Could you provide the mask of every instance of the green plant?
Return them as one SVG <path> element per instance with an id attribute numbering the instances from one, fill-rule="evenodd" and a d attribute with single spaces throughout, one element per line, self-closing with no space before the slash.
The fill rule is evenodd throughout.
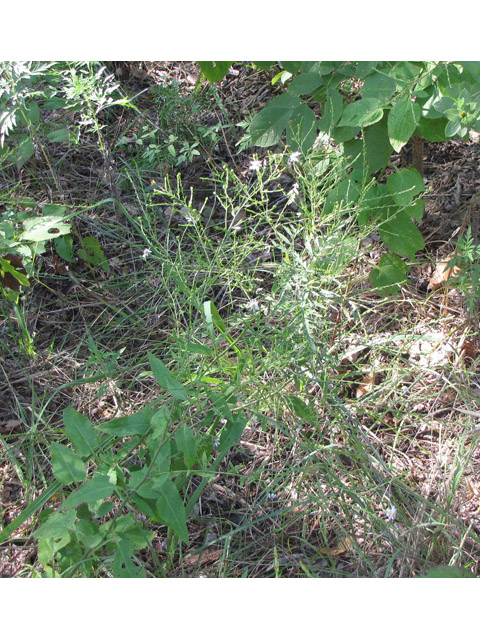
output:
<path id="1" fill-rule="evenodd" d="M 449 278 L 446 284 L 457 288 L 462 291 L 465 297 L 465 303 L 470 315 L 476 318 L 478 318 L 480 298 L 480 244 L 473 237 L 469 226 L 464 235 L 458 240 L 452 257 L 446 267 L 454 275 Z"/>
<path id="2" fill-rule="evenodd" d="M 71 225 L 65 221 L 70 217 L 64 205 L 43 205 L 40 216 L 31 215 L 36 204 L 31 199 L 25 199 L 16 205 L 7 205 L 6 210 L 1 214 L 0 229 L 0 281 L 2 285 L 2 293 L 8 299 L 18 301 L 20 286 L 30 286 L 29 278 L 33 275 L 35 257 L 45 252 L 47 243 L 51 240 L 70 234 Z"/>
<path id="3" fill-rule="evenodd" d="M 416 252 L 423 248 L 423 240 L 412 219 L 419 221 L 423 213 L 423 201 L 418 197 L 423 190 L 423 179 L 415 169 L 403 170 L 383 183 L 382 178 L 394 152 L 400 152 L 410 139 L 441 141 L 457 136 L 465 137 L 470 130 L 480 128 L 480 64 L 475 62 L 285 62 L 279 63 L 283 69 L 273 77 L 272 83 L 281 80 L 287 91 L 275 97 L 248 122 L 247 137 L 252 146 L 267 147 L 278 144 L 284 135 L 290 149 L 304 154 L 317 143 L 319 131 L 338 146 L 350 163 L 349 177 L 344 182 L 350 193 L 368 188 L 359 209 L 359 224 L 364 224 L 371 215 L 377 220 L 383 241 L 394 254 L 385 256 L 371 274 L 372 284 L 383 294 L 393 293 L 406 280 L 408 268 L 401 258 L 413 258 Z M 227 69 L 219 63 L 214 63 L 214 80 L 218 81 L 221 70 L 226 73 Z M 205 63 L 199 63 L 207 78 L 213 69 Z"/>
<path id="4" fill-rule="evenodd" d="M 95 426 L 88 419 L 71 408 L 64 410 L 64 440 L 49 445 L 55 482 L 0 534 L 1 542 L 33 513 L 43 507 L 58 491 L 64 497 L 56 509 L 47 508 L 40 515 L 34 535 L 38 541 L 38 557 L 46 576 L 96 576 L 99 572 L 116 577 L 140 577 L 146 575 L 136 561 L 137 552 L 150 546 L 153 535 L 134 515 L 142 513 L 147 523 L 157 523 L 168 527 L 170 555 L 179 543 L 189 544 L 187 521 L 204 488 L 217 472 L 222 460 L 241 435 L 246 425 L 246 416 L 230 407 L 234 399 L 227 388 L 213 392 L 200 379 L 187 386 L 183 385 L 156 356 L 150 353 L 149 362 L 155 379 L 170 397 L 126 417 L 116 418 Z M 185 416 L 187 412 L 192 414 L 192 426 L 188 426 Z M 196 476 L 199 483 L 191 483 Z"/>
<path id="5" fill-rule="evenodd" d="M 202 123 L 203 112 L 212 99 L 209 90 L 201 92 L 186 91 L 179 82 L 174 81 L 168 84 L 158 84 L 151 88 L 150 93 L 155 112 L 155 116 L 141 114 L 137 121 L 130 123 L 120 136 L 115 146 L 123 151 L 128 151 L 140 168 L 155 168 L 163 165 L 179 167 L 186 162 L 190 162 L 202 153 L 207 157 L 218 142 L 221 129 L 224 125 L 219 122 L 212 125 Z M 141 126 L 136 123 L 143 119 Z"/>

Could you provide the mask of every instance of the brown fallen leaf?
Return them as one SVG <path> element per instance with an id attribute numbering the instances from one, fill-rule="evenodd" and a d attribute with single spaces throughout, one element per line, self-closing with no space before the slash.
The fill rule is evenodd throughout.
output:
<path id="1" fill-rule="evenodd" d="M 215 549 L 206 549 L 201 552 L 192 554 L 185 558 L 184 563 L 186 567 L 199 564 L 200 566 L 208 563 L 217 561 L 222 555 L 222 551 Z"/>
<path id="2" fill-rule="evenodd" d="M 359 382 L 356 391 L 356 398 L 358 399 L 367 394 L 373 391 L 375 385 L 379 383 L 379 373 L 369 373 Z"/>
<path id="3" fill-rule="evenodd" d="M 22 430 L 18 428 L 23 424 L 20 420 L 11 419 L 4 422 L 0 423 L 0 433 L 5 434 L 9 434 L 20 431 Z"/>
<path id="4" fill-rule="evenodd" d="M 323 548 L 319 549 L 320 553 L 329 555 L 334 556 L 338 556 L 343 555 L 351 551 L 352 547 L 352 542 L 349 537 L 345 537 L 342 541 L 341 539 L 336 546 L 331 548 Z"/>
<path id="5" fill-rule="evenodd" d="M 461 270 L 460 266 L 455 266 L 453 269 L 448 267 L 449 264 L 454 257 L 454 255 L 452 254 L 445 259 L 441 261 L 437 262 L 435 270 L 431 277 L 429 281 L 429 289 L 434 291 L 444 286 L 449 279 L 453 276 L 457 276 Z"/>

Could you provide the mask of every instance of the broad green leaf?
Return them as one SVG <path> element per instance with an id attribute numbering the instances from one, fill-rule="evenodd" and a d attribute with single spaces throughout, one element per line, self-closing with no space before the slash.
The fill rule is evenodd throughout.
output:
<path id="1" fill-rule="evenodd" d="M 463 135 L 462 130 L 462 126 L 460 120 L 455 120 L 457 121 L 449 121 L 446 127 L 445 132 L 446 137 L 450 138 L 451 137 L 460 137 Z"/>
<path id="2" fill-rule="evenodd" d="M 43 564 L 48 564 L 52 562 L 56 553 L 70 543 L 72 538 L 71 534 L 68 532 L 59 538 L 41 538 L 38 543 L 37 550 L 37 557 L 39 562 Z"/>
<path id="3" fill-rule="evenodd" d="M 172 420 L 171 412 L 166 404 L 164 404 L 154 413 L 151 419 L 151 424 L 153 428 L 152 436 L 155 438 L 161 438 L 165 432 L 167 428 L 171 424 Z"/>
<path id="4" fill-rule="evenodd" d="M 393 78 L 382 72 L 376 72 L 366 78 L 361 90 L 363 98 L 374 98 L 379 100 L 383 105 L 395 94 L 397 83 Z"/>
<path id="5" fill-rule="evenodd" d="M 288 88 L 289 93 L 298 96 L 310 94 L 323 84 L 323 77 L 317 73 L 310 72 L 308 73 L 302 73 L 293 79 Z"/>
<path id="6" fill-rule="evenodd" d="M 383 116 L 383 110 L 381 101 L 375 98 L 363 98 L 345 106 L 341 119 L 338 124 L 341 126 L 354 126 L 367 127 L 381 120 Z"/>
<path id="7" fill-rule="evenodd" d="M 348 141 L 354 139 L 361 131 L 360 127 L 344 127 L 336 126 L 330 130 L 330 136 L 334 139 L 336 143 L 340 143 Z M 319 129 L 323 126 L 321 120 L 319 123 Z M 367 131 L 371 128 L 368 128 Z"/>
<path id="8" fill-rule="evenodd" d="M 128 488 L 143 498 L 157 500 L 160 494 L 159 488 L 169 477 L 167 472 L 161 475 L 150 473 L 147 466 L 139 470 L 131 472 L 128 482 Z"/>
<path id="9" fill-rule="evenodd" d="M 344 105 L 342 96 L 335 88 L 328 87 L 324 108 L 321 119 L 319 123 L 319 128 L 323 131 L 330 134 L 341 119 Z"/>
<path id="10" fill-rule="evenodd" d="M 222 61 L 206 61 L 204 62 L 198 62 L 199 65 L 203 73 L 210 82 L 220 82 L 227 75 L 228 71 L 232 64 L 232 62 Z"/>
<path id="11" fill-rule="evenodd" d="M 326 214 L 330 213 L 337 208 L 340 210 L 348 207 L 356 201 L 359 195 L 359 191 L 355 182 L 350 179 L 345 179 L 336 184 L 327 194 L 323 208 L 323 212 Z"/>
<path id="12" fill-rule="evenodd" d="M 91 456 L 95 451 L 98 445 L 98 436 L 90 420 L 78 412 L 72 407 L 67 407 L 63 412 L 63 421 L 65 430 L 74 448 L 80 456 L 85 457 Z"/>
<path id="13" fill-rule="evenodd" d="M 442 566 L 438 566 L 440 567 L 435 567 L 429 570 L 426 575 L 415 576 L 418 578 L 476 578 L 475 574 L 466 568 L 460 567 Z"/>
<path id="14" fill-rule="evenodd" d="M 408 258 L 413 259 L 416 252 L 424 248 L 424 243 L 422 235 L 415 224 L 402 210 L 396 214 L 394 218 L 382 223 L 379 232 L 382 240 L 389 249 L 399 255 Z"/>
<path id="15" fill-rule="evenodd" d="M 361 61 L 360 63 L 359 61 L 355 70 L 355 77 L 361 80 L 367 77 L 377 66 L 379 62 L 371 61 Z"/>
<path id="16" fill-rule="evenodd" d="M 66 216 L 67 212 L 67 208 L 65 205 L 53 204 L 47 204 L 42 207 L 42 216 L 51 216 L 62 217 Z"/>
<path id="17" fill-rule="evenodd" d="M 167 367 L 163 363 L 162 361 L 157 358 L 151 353 L 149 351 L 148 356 L 149 362 L 154 376 L 159 385 L 164 389 L 170 392 L 172 396 L 180 400 L 188 400 L 188 392 L 181 382 L 177 380 Z"/>
<path id="18" fill-rule="evenodd" d="M 136 435 L 143 435 L 151 428 L 152 410 L 148 408 L 144 408 L 128 416 L 118 418 L 114 418 L 98 426 L 99 431 L 118 437 L 122 437 Z"/>
<path id="19" fill-rule="evenodd" d="M 399 290 L 399 285 L 409 281 L 406 276 L 409 267 L 399 257 L 392 254 L 384 254 L 381 257 L 377 266 L 370 272 L 369 277 L 372 285 L 380 295 L 386 297 L 394 294 Z"/>
<path id="20" fill-rule="evenodd" d="M 67 128 L 63 128 L 51 132 L 47 134 L 48 141 L 55 143 L 68 142 L 70 138 L 70 133 Z"/>
<path id="21" fill-rule="evenodd" d="M 277 143 L 280 139 L 295 108 L 301 104 L 299 98 L 288 93 L 284 93 L 270 101 L 252 120 L 249 128 L 249 132 L 254 146 L 266 147 Z"/>
<path id="22" fill-rule="evenodd" d="M 305 155 L 315 142 L 317 135 L 317 130 L 316 117 L 313 111 L 305 104 L 301 104 L 293 111 L 287 126 L 286 140 L 292 151 L 300 150 Z"/>
<path id="23" fill-rule="evenodd" d="M 363 135 L 366 153 L 366 163 L 369 175 L 385 168 L 389 162 L 393 149 L 389 141 L 387 123 L 387 115 L 382 120 L 363 130 Z"/>
<path id="24" fill-rule="evenodd" d="M 425 199 L 419 199 L 414 202 L 401 209 L 406 215 L 413 218 L 417 220 L 421 220 L 423 216 L 425 207 Z"/>
<path id="25" fill-rule="evenodd" d="M 33 142 L 31 138 L 25 138 L 21 143 L 18 148 L 17 159 L 16 161 L 17 169 L 20 169 L 33 155 L 35 151 L 35 147 Z"/>
<path id="26" fill-rule="evenodd" d="M 117 542 L 117 549 L 114 555 L 112 564 L 111 565 L 113 576 L 115 578 L 145 578 L 145 571 L 140 567 L 134 564 L 132 560 L 132 556 L 134 552 L 134 545 L 129 541 L 124 539 Z"/>
<path id="27" fill-rule="evenodd" d="M 57 443 L 51 443 L 50 450 L 53 467 L 53 472 L 56 479 L 64 485 L 68 485 L 81 482 L 86 479 L 86 465 L 79 455 L 75 453 L 72 449 L 64 445 Z"/>
<path id="28" fill-rule="evenodd" d="M 40 113 L 39 107 L 37 102 L 33 101 L 31 101 L 28 105 L 26 113 L 29 123 L 34 124 L 38 122 L 39 121 Z"/>
<path id="29" fill-rule="evenodd" d="M 413 135 L 422 137 L 429 142 L 441 142 L 446 140 L 448 136 L 446 134 L 446 128 L 449 122 L 447 118 L 442 117 L 438 118 L 420 118 L 419 124 L 415 130 Z"/>
<path id="30" fill-rule="evenodd" d="M 144 548 L 147 542 L 152 540 L 155 534 L 154 532 L 145 530 L 139 521 L 135 519 L 134 515 L 131 512 L 116 519 L 112 532 L 113 534 L 121 539 L 128 539 L 133 545 L 135 550 L 140 550 Z"/>
<path id="31" fill-rule="evenodd" d="M 95 238 L 89 236 L 82 238 L 82 248 L 78 250 L 78 257 L 93 266 L 101 266 L 105 271 L 109 272 L 110 269 L 109 264 L 102 249 L 99 241 Z"/>
<path id="32" fill-rule="evenodd" d="M 72 262 L 74 258 L 73 251 L 73 237 L 69 234 L 65 234 L 67 235 L 60 236 L 54 239 L 55 249 L 59 256 L 64 260 L 68 262 Z"/>
<path id="33" fill-rule="evenodd" d="M 157 502 L 157 508 L 158 512 L 165 524 L 169 526 L 182 542 L 189 545 L 189 540 L 188 531 L 186 525 L 186 515 L 183 501 L 179 493 L 172 480 L 168 479 L 160 488 L 161 496 Z"/>
<path id="34" fill-rule="evenodd" d="M 425 187 L 423 179 L 417 170 L 413 168 L 406 168 L 390 175 L 387 180 L 387 189 L 392 196 L 396 204 L 401 206 L 410 203 L 415 196 L 424 191 Z"/>
<path id="35" fill-rule="evenodd" d="M 108 475 L 101 474 L 97 472 L 92 479 L 87 481 L 78 489 L 68 496 L 61 506 L 62 510 L 75 508 L 84 503 L 91 504 L 108 497 L 114 492 L 114 487 L 111 483 Z"/>
<path id="36" fill-rule="evenodd" d="M 386 185 L 375 183 L 365 193 L 359 204 L 357 211 L 357 218 L 360 226 L 364 226 L 370 218 L 380 221 L 388 219 L 396 209 L 395 204 L 390 194 L 388 193 Z"/>
<path id="37" fill-rule="evenodd" d="M 421 111 L 420 106 L 411 100 L 409 96 L 405 96 L 396 100 L 388 116 L 388 131 L 390 142 L 395 151 L 399 152 L 408 141 L 414 132 L 420 119 Z"/>
<path id="38" fill-rule="evenodd" d="M 55 110 L 64 108 L 67 105 L 67 101 L 65 99 L 57 97 L 53 97 L 49 99 L 44 103 L 43 108 L 47 110 Z"/>
<path id="39" fill-rule="evenodd" d="M 64 513 L 62 512 L 56 512 L 49 516 L 46 522 L 33 533 L 34 537 L 38 539 L 49 538 L 59 539 L 69 533 L 75 523 L 76 517 L 75 511 L 70 510 Z"/>
<path id="40" fill-rule="evenodd" d="M 183 455 L 183 459 L 188 469 L 192 469 L 196 462 L 197 458 L 196 443 L 194 435 L 191 429 L 188 426 L 184 425 L 175 431 L 175 441 L 179 452 Z"/>
<path id="41" fill-rule="evenodd" d="M 71 225 L 64 223 L 62 217 L 54 215 L 43 215 L 45 216 L 29 218 L 23 221 L 24 231 L 21 236 L 21 239 L 30 241 L 39 242 L 50 240 L 62 235 L 70 233 Z"/>

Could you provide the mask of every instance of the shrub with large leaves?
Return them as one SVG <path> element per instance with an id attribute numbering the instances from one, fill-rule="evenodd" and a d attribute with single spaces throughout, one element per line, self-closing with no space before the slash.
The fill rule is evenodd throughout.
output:
<path id="1" fill-rule="evenodd" d="M 371 274 L 372 283 L 382 293 L 392 293 L 407 279 L 405 263 L 396 256 L 411 259 L 423 248 L 423 240 L 413 220 L 421 220 L 424 204 L 420 197 L 424 187 L 422 176 L 416 169 L 403 169 L 390 176 L 385 184 L 381 179 L 393 153 L 401 151 L 411 138 L 433 142 L 444 141 L 454 137 L 466 137 L 471 130 L 480 130 L 480 62 L 363 62 L 291 62 L 271 63 L 272 68 L 278 64 L 281 68 L 272 81 L 285 83 L 286 92 L 275 97 L 250 121 L 247 139 L 252 146 L 267 147 L 278 144 L 283 138 L 291 150 L 306 153 L 315 146 L 319 132 L 341 148 L 349 164 L 349 193 L 360 193 L 358 203 L 349 198 L 349 206 L 357 205 L 359 223 L 363 225 L 373 218 L 379 223 L 381 239 L 394 256 L 386 257 Z M 264 63 L 259 67 L 264 69 L 268 66 Z"/>

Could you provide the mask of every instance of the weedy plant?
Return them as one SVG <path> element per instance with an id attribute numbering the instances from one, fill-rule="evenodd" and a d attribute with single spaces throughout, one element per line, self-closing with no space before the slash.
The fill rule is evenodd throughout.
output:
<path id="1" fill-rule="evenodd" d="M 167 527 L 169 532 L 168 550 L 171 561 L 178 543 L 189 544 L 187 520 L 207 483 L 213 478 L 225 456 L 244 431 L 247 421 L 244 413 L 230 406 L 234 400 L 228 393 L 211 393 L 200 378 L 188 386 L 183 385 L 158 358 L 149 353 L 149 361 L 156 380 L 170 397 L 161 399 L 160 408 L 148 407 L 130 415 L 94 426 L 88 419 L 71 408 L 64 411 L 65 435 L 72 446 L 57 442 L 49 446 L 55 480 L 25 511 L 0 534 L 0 541 L 5 541 L 8 535 L 57 495 L 61 495 L 59 507 L 43 509 L 39 519 L 40 527 L 33 532 L 38 543 L 38 559 L 45 568 L 37 576 L 60 577 L 139 577 L 147 575 L 136 560 L 136 555 L 145 548 L 150 548 L 154 533 L 145 529 L 137 514 L 142 513 L 147 524 L 154 522 Z M 188 425 L 184 415 L 189 414 L 192 426 Z M 162 573 L 163 569 L 157 562 L 156 570 Z M 199 426 L 207 428 L 201 434 Z M 152 559 L 157 556 L 152 548 Z"/>
<path id="2" fill-rule="evenodd" d="M 423 216 L 424 202 L 418 196 L 423 190 L 423 140 L 434 142 L 467 136 L 470 131 L 480 128 L 480 63 L 473 62 L 284 62 L 271 82 L 284 84 L 287 90 L 274 98 L 248 122 L 246 140 L 253 146 L 268 147 L 278 144 L 283 135 L 291 150 L 304 153 L 315 145 L 319 132 L 325 134 L 341 149 L 351 166 L 341 188 L 348 189 L 352 203 L 359 202 L 359 225 L 374 215 L 385 245 L 393 253 L 382 256 L 380 263 L 371 273 L 372 285 L 382 288 L 386 296 L 406 282 L 408 267 L 402 258 L 411 259 L 424 246 L 423 239 L 415 224 Z M 414 167 L 392 174 L 385 185 L 382 178 L 394 152 L 399 153 L 412 138 L 415 143 Z M 230 63 L 199 63 L 206 77 L 215 83 L 226 74 Z M 275 67 L 277 63 L 258 63 L 259 68 Z"/>
<path id="3" fill-rule="evenodd" d="M 255 155 L 243 175 L 223 166 L 194 188 L 186 189 L 181 175 L 159 179 L 137 157 L 124 159 L 124 177 L 130 184 L 119 199 L 105 198 L 89 209 L 102 212 L 115 208 L 116 216 L 91 216 L 91 238 L 108 238 L 109 256 L 96 262 L 94 246 L 83 248 L 92 268 L 103 268 L 101 288 L 77 287 L 74 321 L 69 319 L 72 379 L 53 391 L 35 395 L 28 410 L 18 401 L 18 415 L 32 421 L 25 433 L 1 438 L 6 455 L 26 491 L 24 510 L 0 532 L 0 541 L 19 549 L 35 540 L 36 555 L 23 574 L 39 576 L 139 577 L 174 575 L 214 575 L 218 577 L 347 576 L 409 576 L 426 572 L 434 565 L 455 565 L 446 575 L 472 563 L 469 544 L 478 545 L 478 534 L 458 516 L 456 504 L 463 475 L 472 463 L 471 434 L 461 432 L 452 447 L 450 468 L 442 462 L 444 440 L 424 439 L 439 427 L 432 416 L 466 391 L 440 364 L 414 360 L 409 351 L 426 336 L 398 291 L 395 264 L 379 263 L 370 254 L 373 232 L 379 231 L 390 250 L 410 259 L 416 236 L 406 219 L 421 217 L 423 183 L 414 169 L 402 169 L 380 179 L 357 180 L 341 146 L 325 130 L 308 149 L 309 129 L 299 126 L 289 132 L 290 152 Z M 52 427 L 47 413 L 60 391 L 79 390 L 74 402 L 67 396 L 61 422 Z M 110 381 L 120 389 L 106 420 L 86 408 L 107 396 Z M 83 247 L 67 234 L 54 239 L 58 255 L 69 262 Z M 417 478 L 409 458 L 427 459 L 428 479 Z M 361 127 L 362 142 L 386 116 L 387 106 L 380 121 Z M 80 315 L 91 303 L 95 293 L 93 315 Z M 104 147 L 113 145 L 102 129 Z M 341 90 L 356 91 L 355 85 L 343 84 Z M 375 291 L 367 280 L 372 267 Z M 98 142 L 95 121 L 90 135 Z M 373 294 L 390 293 L 394 301 Z M 101 267 L 110 258 L 110 270 Z"/>
<path id="4" fill-rule="evenodd" d="M 447 284 L 456 288 L 463 292 L 466 307 L 471 317 L 478 319 L 480 298 L 480 245 L 477 239 L 473 238 L 470 227 L 468 227 L 464 235 L 457 241 L 453 255 L 447 266 L 455 275 L 448 280 Z"/>

